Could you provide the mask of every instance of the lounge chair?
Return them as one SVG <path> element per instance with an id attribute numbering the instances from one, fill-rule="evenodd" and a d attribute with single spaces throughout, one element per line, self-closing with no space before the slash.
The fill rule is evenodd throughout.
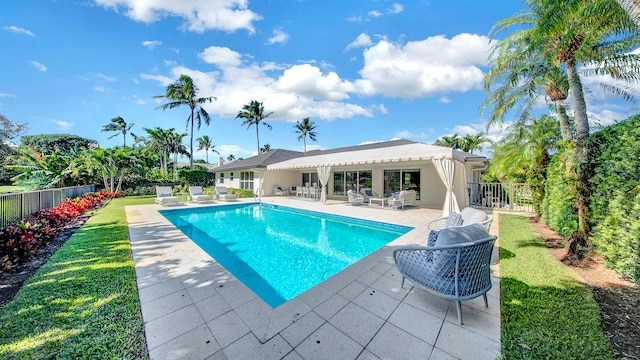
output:
<path id="1" fill-rule="evenodd" d="M 362 195 L 354 193 L 353 190 L 348 190 L 347 192 L 348 198 L 348 202 L 352 205 L 362 205 L 364 202 L 364 198 Z"/>
<path id="2" fill-rule="evenodd" d="M 432 229 L 429 233 L 429 240 L 426 246 L 403 246 L 396 249 L 393 254 L 397 269 L 403 276 L 401 286 L 404 287 L 405 277 L 417 286 L 437 295 L 456 302 L 459 324 L 463 324 L 461 301 L 469 300 L 482 295 L 484 299 L 485 307 L 489 307 L 486 294 L 492 287 L 491 279 L 490 260 L 496 237 L 489 235 L 483 226 L 479 224 L 448 228 L 438 231 Z"/>
<path id="3" fill-rule="evenodd" d="M 156 192 L 157 196 L 154 203 L 164 206 L 171 205 L 175 205 L 180 203 L 178 198 L 175 196 L 173 196 L 172 188 L 169 186 L 156 186 Z"/>
<path id="4" fill-rule="evenodd" d="M 236 194 L 233 194 L 227 193 L 227 190 L 225 186 L 216 186 L 216 199 L 224 201 L 232 201 L 236 199 Z"/>
<path id="5" fill-rule="evenodd" d="M 469 207 L 465 207 L 460 213 L 453 212 L 449 216 L 436 219 L 428 223 L 428 228 L 431 230 L 438 230 L 449 227 L 469 225 L 476 223 L 481 224 L 489 232 L 493 218 L 482 210 Z"/>
<path id="6" fill-rule="evenodd" d="M 284 196 L 288 195 L 288 190 L 278 186 L 279 187 L 274 187 L 274 196 Z"/>
<path id="7" fill-rule="evenodd" d="M 210 202 L 212 201 L 212 197 L 203 193 L 203 190 L 201 186 L 191 186 L 190 188 L 189 186 L 189 191 L 190 197 L 192 202 L 197 203 L 203 203 Z"/>
<path id="8" fill-rule="evenodd" d="M 403 190 L 396 195 L 389 198 L 388 202 L 390 207 L 396 209 L 401 208 L 404 210 L 405 206 L 414 205 L 416 200 L 416 190 Z"/>

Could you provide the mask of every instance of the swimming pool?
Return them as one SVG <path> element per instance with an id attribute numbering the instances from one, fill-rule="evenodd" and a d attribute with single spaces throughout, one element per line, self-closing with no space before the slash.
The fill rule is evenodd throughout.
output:
<path id="1" fill-rule="evenodd" d="M 323 281 L 409 231 L 411 227 L 401 226 L 309 211 L 268 204 L 251 203 L 219 206 L 165 210 L 159 211 L 162 215 L 272 307 L 276 307 Z"/>

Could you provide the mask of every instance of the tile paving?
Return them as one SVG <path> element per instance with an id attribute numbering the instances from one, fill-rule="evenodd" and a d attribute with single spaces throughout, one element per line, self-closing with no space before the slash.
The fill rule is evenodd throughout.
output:
<path id="1" fill-rule="evenodd" d="M 159 205 L 128 206 L 126 211 L 147 342 L 151 359 L 359 359 L 495 359 L 501 355 L 500 332 L 499 286 L 497 262 L 492 266 L 494 286 L 488 294 L 489 307 L 485 309 L 482 297 L 462 303 L 465 325 L 458 325 L 455 304 L 414 287 L 407 280 L 404 289 L 400 287 L 401 275 L 395 270 L 392 255 L 394 246 L 425 243 L 427 231 L 425 224 L 441 215 L 441 211 L 420 207 L 399 211 L 363 206 L 351 206 L 344 202 L 330 200 L 324 205 L 318 202 L 282 197 L 268 197 L 262 202 L 414 227 L 412 231 L 274 310 L 158 213 Z M 493 219 L 492 234 L 497 231 L 497 219 Z M 181 204 L 188 207 L 206 205 Z M 224 206 L 218 203 L 209 206 Z M 494 260 L 498 252 L 494 249 Z"/>

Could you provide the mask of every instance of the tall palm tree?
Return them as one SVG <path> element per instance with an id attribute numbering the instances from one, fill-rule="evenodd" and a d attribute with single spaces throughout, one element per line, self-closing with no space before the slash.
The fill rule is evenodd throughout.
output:
<path id="1" fill-rule="evenodd" d="M 514 37 L 521 37 L 520 41 L 512 42 L 525 50 L 512 51 L 517 56 L 539 59 L 565 71 L 572 103 L 576 134 L 574 160 L 576 164 L 576 204 L 578 209 L 579 231 L 571 236 L 569 255 L 574 259 L 580 259 L 584 253 L 581 249 L 587 248 L 587 236 L 589 229 L 588 217 L 590 189 L 588 164 L 590 159 L 589 142 L 589 126 L 586 103 L 577 65 L 586 65 L 587 73 L 608 75 L 617 80 L 636 81 L 640 79 L 639 56 L 630 52 L 636 48 L 639 40 L 637 28 L 619 5 L 612 0 L 569 0 L 565 1 L 549 0 L 528 0 L 524 12 L 504 21 L 501 30 L 516 29 Z M 618 90 L 619 95 L 630 96 L 623 90 Z M 615 87 L 604 85 L 605 90 L 615 90 Z"/>
<path id="2" fill-rule="evenodd" d="M 264 144 L 260 149 L 260 153 L 264 153 L 270 151 L 271 149 L 271 148 L 270 144 L 266 143 L 268 144 Z"/>
<path id="3" fill-rule="evenodd" d="M 119 117 L 112 118 L 108 124 L 104 125 L 101 131 L 104 132 L 115 132 L 117 133 L 107 138 L 110 139 L 121 134 L 123 135 L 123 146 L 126 146 L 126 135 L 135 124 L 134 123 L 128 124 L 126 122 L 121 116 L 117 116 Z"/>
<path id="4" fill-rule="evenodd" d="M 296 122 L 294 126 L 295 130 L 295 133 L 299 134 L 298 141 L 303 140 L 304 144 L 304 152 L 306 152 L 306 139 L 308 136 L 311 141 L 317 141 L 317 133 L 314 131 L 317 127 L 313 121 L 312 122 L 308 116 L 301 121 Z"/>
<path id="5" fill-rule="evenodd" d="M 231 154 L 230 153 L 227 157 L 228 162 L 229 161 L 232 161 L 236 159 L 235 155 Z"/>
<path id="6" fill-rule="evenodd" d="M 206 162 L 209 163 L 208 158 L 208 152 L 210 148 L 214 154 L 215 153 L 219 154 L 219 152 L 215 149 L 215 145 L 212 144 L 212 141 L 210 137 L 206 135 L 203 135 L 203 136 L 196 139 L 198 143 L 198 150 L 202 150 L 204 149 L 206 153 Z"/>
<path id="7" fill-rule="evenodd" d="M 169 129 L 166 141 L 167 149 L 170 154 L 173 154 L 173 171 L 174 179 L 177 179 L 177 175 L 178 155 L 187 155 L 192 159 L 193 157 L 186 147 L 182 142 L 183 138 L 188 135 L 185 133 L 179 133 L 172 131 L 175 129 Z"/>
<path id="8" fill-rule="evenodd" d="M 191 113 L 187 120 L 187 128 L 190 129 L 190 153 L 193 154 L 193 142 L 194 122 L 197 126 L 198 130 L 200 129 L 202 120 L 206 125 L 210 125 L 210 117 L 208 113 L 201 105 L 218 99 L 215 97 L 198 97 L 198 87 L 194 85 L 193 80 L 188 75 L 181 75 L 177 81 L 169 85 L 166 89 L 165 95 L 154 96 L 154 98 L 162 98 L 168 100 L 169 102 L 158 107 L 164 110 L 186 105 L 190 107 Z M 193 171 L 193 158 L 190 154 L 190 168 Z"/>
<path id="9" fill-rule="evenodd" d="M 464 136 L 461 140 L 460 149 L 463 151 L 471 153 L 475 150 L 482 150 L 482 144 L 486 143 L 491 142 L 491 139 L 485 137 L 483 132 L 479 132 L 478 134 L 468 134 Z"/>
<path id="10" fill-rule="evenodd" d="M 267 113 L 265 115 L 263 103 L 256 100 L 253 100 L 248 103 L 242 106 L 242 110 L 238 112 L 236 118 L 244 119 L 241 125 L 247 125 L 247 129 L 248 129 L 255 124 L 256 132 L 257 146 L 258 152 L 260 152 L 259 129 L 260 122 L 270 130 L 272 129 L 272 126 L 264 121 L 267 117 L 274 113 L 273 112 Z"/>
<path id="11" fill-rule="evenodd" d="M 631 19 L 635 22 L 636 26 L 640 27 L 640 1 L 636 0 L 615 0 L 627 13 Z"/>
<path id="12" fill-rule="evenodd" d="M 154 154 L 158 155 L 160 163 L 160 172 L 166 176 L 168 172 L 168 158 L 169 154 L 168 147 L 168 135 L 176 129 L 173 128 L 166 130 L 159 127 L 152 128 L 154 129 L 142 128 L 148 134 L 147 138 L 139 136 L 137 140 L 145 143 L 145 148 L 147 155 Z"/>

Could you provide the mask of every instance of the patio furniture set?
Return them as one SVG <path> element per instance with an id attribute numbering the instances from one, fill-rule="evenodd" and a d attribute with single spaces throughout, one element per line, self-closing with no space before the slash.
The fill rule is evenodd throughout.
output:
<path id="1" fill-rule="evenodd" d="M 389 208 L 397 210 L 402 209 L 404 210 L 405 206 L 411 206 L 415 205 L 417 192 L 414 190 L 404 190 L 394 194 L 389 197 L 384 197 L 376 193 L 369 189 L 362 189 L 359 194 L 350 189 L 347 193 L 348 197 L 348 202 L 352 205 L 362 205 L 368 202 L 369 206 L 372 206 L 377 203 L 381 208 L 385 208 L 385 203 Z"/>

